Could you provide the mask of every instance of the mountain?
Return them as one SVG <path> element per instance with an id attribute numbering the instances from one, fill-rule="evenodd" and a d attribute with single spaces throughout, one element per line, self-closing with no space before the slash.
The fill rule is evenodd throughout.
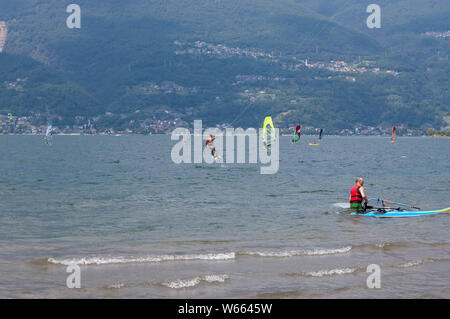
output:
<path id="1" fill-rule="evenodd" d="M 435 42 L 430 47 L 430 39 L 424 41 L 422 34 L 428 32 L 441 32 L 450 30 L 450 6 L 447 0 L 431 0 L 427 1 L 417 0 L 381 0 L 376 2 L 381 8 L 381 29 L 369 29 L 366 25 L 366 19 L 370 14 L 365 12 L 368 4 L 357 0 L 337 0 L 332 2 L 324 0 L 297 0 L 297 2 L 309 9 L 328 18 L 334 22 L 359 31 L 377 40 L 388 50 L 394 50 L 401 53 L 406 53 L 409 45 L 409 49 L 414 48 L 413 54 L 439 44 Z M 445 44 L 447 51 L 448 49 L 448 43 Z M 414 41 L 414 47 L 410 44 Z"/>
<path id="2" fill-rule="evenodd" d="M 64 79 L 59 73 L 28 57 L 8 54 L 0 54 L 0 72 L 2 84 L 0 88 L 0 114 L 6 114 L 11 112 L 17 115 L 27 115 L 31 111 L 35 114 L 41 114 L 45 116 L 50 103 L 52 103 L 52 110 L 53 114 L 63 117 L 71 117 L 75 114 L 83 114 L 87 116 L 92 116 L 98 113 L 92 108 L 99 105 L 94 98 L 81 86 L 73 82 Z"/>
<path id="3" fill-rule="evenodd" d="M 61 124 L 73 125 L 77 116 L 92 118 L 98 127 L 126 127 L 132 122 L 160 119 L 203 120 L 210 125 L 221 123 L 246 126 L 257 126 L 265 115 L 271 114 L 279 126 L 286 126 L 296 123 L 340 129 L 363 125 L 403 125 L 415 128 L 444 126 L 443 117 L 449 115 L 448 40 L 425 35 L 425 32 L 448 30 L 448 6 L 442 1 L 434 1 L 430 7 L 411 0 L 418 8 L 411 8 L 406 1 L 379 1 L 382 8 L 382 29 L 377 31 L 363 28 L 367 14 L 359 1 L 330 1 L 258 0 L 139 0 L 77 1 L 82 11 L 82 29 L 69 29 L 66 25 L 66 4 L 56 0 L 4 0 L 1 5 L 0 20 L 7 21 L 8 35 L 4 52 L 0 56 L 0 85 L 0 113 L 12 112 L 19 115 L 41 114 L 41 118 L 57 119 Z"/>

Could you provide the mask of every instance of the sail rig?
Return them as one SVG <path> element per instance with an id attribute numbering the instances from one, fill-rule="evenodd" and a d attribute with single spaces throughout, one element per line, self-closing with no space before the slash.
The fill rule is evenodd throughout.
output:
<path id="1" fill-rule="evenodd" d="M 301 136 L 301 131 L 300 133 L 301 126 L 299 125 L 297 125 L 295 129 L 295 131 L 293 137 L 292 143 L 295 143 L 299 141 Z"/>
<path id="2" fill-rule="evenodd" d="M 266 147 L 269 148 L 275 139 L 275 128 L 274 128 L 272 119 L 270 116 L 266 116 L 268 117 L 265 117 L 263 125 L 263 142 Z"/>
<path id="3" fill-rule="evenodd" d="M 323 129 L 320 129 L 319 135 L 318 139 L 321 140 L 323 132 Z M 318 144 L 315 140 L 314 142 L 308 144 L 311 146 L 315 146 L 319 145 L 319 142 Z"/>
<path id="4" fill-rule="evenodd" d="M 396 142 L 396 133 L 395 135 L 396 130 L 396 126 L 393 126 L 392 129 L 391 142 Z"/>
<path id="5" fill-rule="evenodd" d="M 51 144 L 52 134 L 52 124 L 50 123 L 48 123 L 45 135 L 44 140 L 47 145 Z"/>

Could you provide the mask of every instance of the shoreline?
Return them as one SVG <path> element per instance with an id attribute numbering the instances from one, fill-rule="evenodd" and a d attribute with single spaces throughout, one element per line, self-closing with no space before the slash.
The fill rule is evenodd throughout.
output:
<path id="1" fill-rule="evenodd" d="M 157 133 L 151 134 L 129 133 L 102 134 L 94 134 L 72 133 L 61 133 L 57 134 L 53 134 L 52 136 L 112 136 L 116 137 L 127 136 L 170 136 L 172 133 Z M 390 135 L 365 135 L 361 134 L 357 135 L 348 135 L 330 134 L 324 136 L 329 137 L 371 137 L 390 138 Z M 408 138 L 431 137 L 429 138 L 437 137 L 450 138 L 450 136 L 440 135 L 435 135 L 431 136 L 425 135 L 409 135 L 405 136 L 398 136 L 402 139 L 404 138 Z M 0 136 L 39 136 L 44 137 L 44 134 L 40 134 L 22 133 L 24 134 L 8 133 L 6 134 L 0 133 Z M 318 137 L 314 134 L 304 134 L 301 136 L 308 137 Z M 281 134 L 280 137 L 292 137 L 292 134 Z"/>

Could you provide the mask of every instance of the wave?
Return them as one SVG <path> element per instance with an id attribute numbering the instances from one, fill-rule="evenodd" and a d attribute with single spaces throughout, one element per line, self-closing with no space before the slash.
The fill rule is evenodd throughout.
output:
<path id="1" fill-rule="evenodd" d="M 350 274 L 355 272 L 360 268 L 335 268 L 337 269 L 326 270 L 322 270 L 310 272 L 291 273 L 285 274 L 288 276 L 294 276 L 313 277 L 319 277 L 330 276 L 339 275 Z"/>
<path id="2" fill-rule="evenodd" d="M 382 242 L 384 243 L 379 243 L 375 244 L 375 247 L 383 249 L 398 248 L 407 248 L 412 246 L 408 243 L 396 242 Z"/>
<path id="3" fill-rule="evenodd" d="M 424 244 L 431 247 L 439 248 L 446 247 L 450 247 L 450 242 L 425 242 L 427 243 L 422 243 Z"/>
<path id="4" fill-rule="evenodd" d="M 200 254 L 180 255 L 161 255 L 137 257 L 129 256 L 105 257 L 96 256 L 90 257 L 68 258 L 43 258 L 30 261 L 31 264 L 38 265 L 46 265 L 51 264 L 68 266 L 69 265 L 98 265 L 119 264 L 142 263 L 155 263 L 175 261 L 192 261 L 196 260 L 215 261 L 232 260 L 239 256 L 275 257 L 313 256 L 317 256 L 339 254 L 348 253 L 352 248 L 352 246 L 345 246 L 345 247 L 326 249 L 298 250 L 270 251 L 252 251 L 217 253 Z"/>
<path id="5" fill-rule="evenodd" d="M 261 293 L 254 295 L 249 296 L 245 296 L 241 299 L 285 299 L 314 298 L 334 298 L 333 296 L 341 294 L 352 289 L 349 287 L 339 287 L 329 290 L 324 291 L 326 292 L 322 292 L 314 291 L 316 292 L 296 291 L 283 291 L 275 292 Z"/>
<path id="6" fill-rule="evenodd" d="M 228 275 L 225 274 L 221 275 L 213 275 L 199 276 L 189 279 L 179 279 L 174 281 L 163 283 L 160 284 L 169 288 L 176 289 L 188 288 L 196 286 L 203 282 L 209 283 L 226 282 L 224 281 L 230 278 Z"/>
<path id="7" fill-rule="evenodd" d="M 428 261 L 426 260 L 415 260 L 417 261 L 413 261 L 397 265 L 397 267 L 401 268 L 405 268 L 417 266 L 423 264 L 427 262 Z M 429 261 L 428 262 L 432 262 L 430 261 Z"/>
<path id="8" fill-rule="evenodd" d="M 424 259 L 416 260 L 400 264 L 394 266 L 394 267 L 401 268 L 406 268 L 413 267 L 421 265 L 428 263 L 437 262 L 443 262 L 450 261 L 450 259 L 448 258 L 428 258 Z"/>
<path id="9" fill-rule="evenodd" d="M 360 250 L 369 249 L 373 249 L 377 250 L 382 249 L 386 249 L 386 250 L 398 248 L 410 248 L 414 245 L 410 242 L 381 242 L 379 243 L 371 243 L 355 245 L 353 247 L 356 249 L 362 249 Z"/>
<path id="10" fill-rule="evenodd" d="M 344 246 L 346 247 L 328 249 L 324 249 L 302 250 L 297 250 L 275 251 L 253 251 L 239 252 L 238 255 L 247 255 L 263 257 L 283 257 L 306 256 L 318 256 L 325 255 L 340 254 L 349 252 L 352 248 L 352 246 Z"/>
<path id="11" fill-rule="evenodd" d="M 450 242 L 414 242 L 408 241 L 410 242 L 388 242 L 372 243 L 353 245 L 353 249 L 387 249 L 385 250 L 404 248 L 429 247 L 436 248 L 446 247 L 450 246 Z"/>
<path id="12" fill-rule="evenodd" d="M 48 258 L 47 262 L 52 264 L 71 265 L 75 264 L 78 265 L 98 265 L 117 264 L 140 263 L 156 263 L 170 261 L 180 261 L 203 260 L 229 260 L 235 258 L 235 252 L 231 252 L 229 253 L 206 254 L 184 255 L 165 255 L 157 256 L 135 257 L 126 257 L 122 256 L 116 257 L 91 257 L 59 259 L 53 258 Z"/>
<path id="13" fill-rule="evenodd" d="M 130 283 L 126 284 L 126 283 L 119 282 L 109 285 L 103 286 L 102 289 L 109 290 L 113 290 L 125 288 L 136 288 L 140 287 L 161 286 L 174 289 L 188 288 L 196 286 L 202 283 L 221 283 L 230 278 L 230 276 L 225 274 L 219 275 L 210 275 L 198 276 L 188 279 L 179 279 L 172 281 L 166 282 L 150 283 L 152 282 Z"/>
<path id="14" fill-rule="evenodd" d="M 48 263 L 48 258 L 38 258 L 40 259 L 36 259 L 29 261 L 29 265 L 30 264 L 34 266 L 48 266 L 49 262 Z"/>
<path id="15" fill-rule="evenodd" d="M 106 289 L 119 289 L 125 287 L 125 284 L 121 283 L 118 283 L 114 284 L 104 287 Z"/>

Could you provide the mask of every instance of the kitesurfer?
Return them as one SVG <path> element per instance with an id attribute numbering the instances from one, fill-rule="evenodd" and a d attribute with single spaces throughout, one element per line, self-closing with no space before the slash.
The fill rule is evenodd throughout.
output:
<path id="1" fill-rule="evenodd" d="M 363 186 L 364 182 L 364 178 L 358 177 L 356 179 L 356 184 L 351 188 L 349 202 L 350 200 L 350 209 L 353 210 L 362 210 L 363 208 L 362 201 L 363 203 L 363 199 L 367 205 L 368 201 L 368 200 L 366 196 L 364 187 Z"/>
<path id="2" fill-rule="evenodd" d="M 210 135 L 210 137 L 206 139 L 205 143 L 206 145 L 211 151 L 212 156 L 217 160 L 218 160 L 218 157 L 216 153 L 216 149 L 213 143 L 215 139 L 216 138 L 212 135 Z"/>

